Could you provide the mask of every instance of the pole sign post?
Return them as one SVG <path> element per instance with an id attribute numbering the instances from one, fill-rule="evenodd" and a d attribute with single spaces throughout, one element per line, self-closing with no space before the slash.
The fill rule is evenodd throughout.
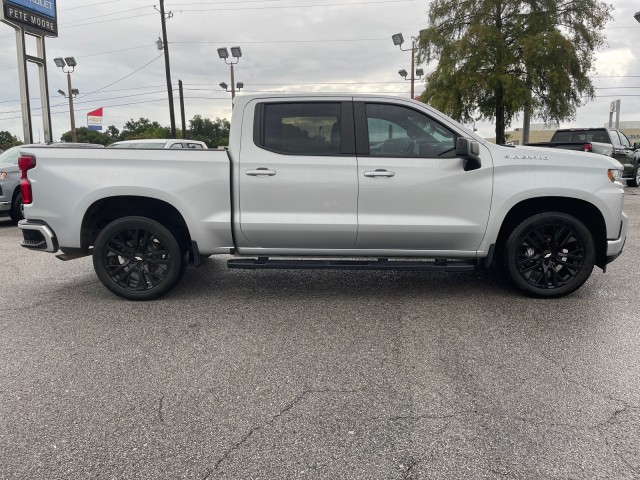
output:
<path id="1" fill-rule="evenodd" d="M 45 142 L 52 142 L 53 138 L 48 88 L 45 42 L 46 37 L 58 37 L 57 12 L 56 0 L 0 0 L 0 21 L 13 27 L 16 32 L 16 43 L 18 58 L 18 66 L 24 139 L 25 143 L 33 143 L 33 130 L 27 69 L 27 62 L 38 65 L 40 93 Z M 27 55 L 25 34 L 35 37 L 37 49 L 36 55 Z"/>

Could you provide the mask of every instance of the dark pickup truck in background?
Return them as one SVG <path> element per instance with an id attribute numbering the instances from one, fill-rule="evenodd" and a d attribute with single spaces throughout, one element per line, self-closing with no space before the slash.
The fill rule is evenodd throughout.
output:
<path id="1" fill-rule="evenodd" d="M 612 128 L 574 128 L 570 129 L 560 129 L 555 132 L 550 142 L 531 143 L 526 145 L 531 146 L 583 151 L 606 155 L 614 158 L 620 162 L 624 167 L 623 179 L 627 180 L 628 186 L 636 187 L 640 185 L 640 171 L 639 167 L 640 159 L 640 143 L 632 144 L 624 133 Z"/>

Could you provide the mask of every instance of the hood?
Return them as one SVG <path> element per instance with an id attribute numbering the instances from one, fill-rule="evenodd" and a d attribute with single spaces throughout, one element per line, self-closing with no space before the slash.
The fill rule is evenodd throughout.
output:
<path id="1" fill-rule="evenodd" d="M 612 169 L 622 169 L 623 167 L 621 163 L 611 157 L 600 154 L 594 153 L 543 147 L 527 146 L 509 146 L 491 145 L 491 149 L 495 161 L 503 160 L 507 163 L 519 163 L 528 164 L 536 162 L 547 162 L 551 165 L 566 166 L 570 167 L 575 166 Z"/>

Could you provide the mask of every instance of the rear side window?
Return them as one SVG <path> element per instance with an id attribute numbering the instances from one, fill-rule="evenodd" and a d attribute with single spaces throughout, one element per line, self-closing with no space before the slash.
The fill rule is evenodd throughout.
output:
<path id="1" fill-rule="evenodd" d="M 280 104 L 268 103 L 264 105 L 262 120 L 260 139 L 260 146 L 272 151 L 285 154 L 308 155 L 341 155 L 341 103 L 284 103 Z"/>

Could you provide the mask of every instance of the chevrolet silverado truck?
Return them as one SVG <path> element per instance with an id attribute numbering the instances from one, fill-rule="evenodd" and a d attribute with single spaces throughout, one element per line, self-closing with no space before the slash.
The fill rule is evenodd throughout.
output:
<path id="1" fill-rule="evenodd" d="M 624 169 L 622 178 L 627 181 L 628 186 L 635 187 L 640 186 L 640 153 L 623 132 L 612 128 L 572 128 L 570 129 L 560 129 L 555 132 L 550 142 L 536 143 L 527 144 L 526 146 L 555 148 L 582 151 L 606 155 L 614 158 L 622 164 Z"/>
<path id="2" fill-rule="evenodd" d="M 588 279 L 595 265 L 603 269 L 622 252 L 629 220 L 623 212 L 624 186 L 619 182 L 623 166 L 611 157 L 550 149 L 500 146 L 487 142 L 452 119 L 420 102 L 394 97 L 343 95 L 253 96 L 236 97 L 228 151 L 116 149 L 84 150 L 24 147 L 19 160 L 25 219 L 19 223 L 25 248 L 55 253 L 64 261 L 92 254 L 96 275 L 108 290 L 129 300 L 150 300 L 168 292 L 184 274 L 188 261 L 199 267 L 204 256 L 233 255 L 226 263 L 231 268 L 430 270 L 463 271 L 499 265 L 518 288 L 535 297 L 559 297 L 575 291 Z"/>

